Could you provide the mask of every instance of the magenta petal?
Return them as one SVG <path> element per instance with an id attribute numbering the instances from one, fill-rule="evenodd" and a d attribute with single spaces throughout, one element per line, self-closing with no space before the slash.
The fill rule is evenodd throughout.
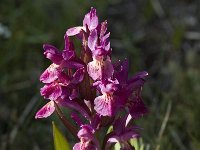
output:
<path id="1" fill-rule="evenodd" d="M 92 8 L 91 9 L 89 13 L 85 15 L 85 17 L 83 21 L 83 26 L 86 26 L 87 25 L 90 31 L 96 28 L 97 28 L 98 24 L 98 18 L 96 14 L 96 9 Z"/>
<path id="2" fill-rule="evenodd" d="M 110 36 L 110 32 L 108 33 L 107 34 L 103 36 L 101 40 L 105 42 L 109 40 L 108 39 Z"/>
<path id="3" fill-rule="evenodd" d="M 83 150 L 81 148 L 81 144 L 80 143 L 77 143 L 73 146 L 73 150 Z"/>
<path id="4" fill-rule="evenodd" d="M 75 52 L 70 50 L 64 50 L 62 54 L 63 59 L 65 60 L 69 60 L 75 57 Z"/>
<path id="5" fill-rule="evenodd" d="M 94 80 L 101 79 L 102 77 L 102 71 L 103 65 L 100 61 L 94 60 L 90 62 L 89 62 L 87 66 L 87 71 L 90 77 Z"/>
<path id="6" fill-rule="evenodd" d="M 145 81 L 145 79 L 148 75 L 148 72 L 144 71 L 140 72 L 134 75 L 128 82 L 130 84 L 139 80 L 141 80 Z"/>
<path id="7" fill-rule="evenodd" d="M 109 39 L 110 33 L 108 33 L 102 37 L 100 41 L 101 46 L 105 49 L 104 50 L 108 52 L 110 49 L 110 43 L 108 37 Z"/>
<path id="8" fill-rule="evenodd" d="M 107 45 L 106 44 L 104 49 L 107 51 L 111 50 L 110 49 L 110 42 L 108 42 Z"/>
<path id="9" fill-rule="evenodd" d="M 83 79 L 84 77 L 85 69 L 83 68 L 78 69 L 75 73 L 74 72 L 73 78 L 71 82 L 72 84 L 76 84 L 80 83 Z"/>
<path id="10" fill-rule="evenodd" d="M 103 75 L 103 78 L 109 78 L 113 75 L 114 71 L 114 69 L 110 59 L 108 57 L 106 61 L 104 61 Z"/>
<path id="11" fill-rule="evenodd" d="M 130 102 L 129 106 L 129 110 L 130 114 L 134 119 L 137 118 L 141 117 L 142 116 L 148 112 L 148 110 L 141 98 L 139 98 L 135 99 L 135 100 Z"/>
<path id="12" fill-rule="evenodd" d="M 62 56 L 61 52 L 59 52 L 57 48 L 53 46 L 48 44 L 44 44 L 43 47 L 44 51 L 45 50 L 44 54 L 46 57 L 46 58 L 50 59 L 53 63 L 58 64 L 60 64 L 62 60 Z"/>
<path id="13" fill-rule="evenodd" d="M 76 69 L 81 68 L 85 65 L 84 64 L 81 60 L 76 59 L 78 60 L 73 60 L 65 61 L 62 63 L 62 67 L 71 68 L 69 69 L 74 68 L 78 68 Z"/>
<path id="14" fill-rule="evenodd" d="M 70 78 L 66 73 L 62 72 L 60 72 L 58 76 L 58 81 L 65 85 L 68 85 L 70 82 Z"/>
<path id="15" fill-rule="evenodd" d="M 56 80 L 57 79 L 60 72 L 59 67 L 58 69 L 59 66 L 55 64 L 51 64 L 41 75 L 40 77 L 40 81 L 44 83 L 50 83 Z"/>
<path id="16" fill-rule="evenodd" d="M 73 89 L 71 92 L 71 95 L 69 96 L 69 100 L 72 100 L 78 98 L 79 94 L 78 90 L 77 89 Z"/>
<path id="17" fill-rule="evenodd" d="M 46 118 L 50 116 L 55 110 L 54 103 L 55 102 L 51 101 L 49 102 L 38 111 L 35 116 L 36 120 L 38 118 Z"/>
<path id="18" fill-rule="evenodd" d="M 66 33 L 67 36 L 72 36 L 77 35 L 82 31 L 80 30 L 84 30 L 85 29 L 81 26 L 77 26 L 79 27 L 73 27 L 67 30 Z"/>
<path id="19" fill-rule="evenodd" d="M 114 112 L 113 107 L 113 101 L 112 97 L 108 96 L 105 94 L 106 95 L 99 96 L 95 98 L 94 103 L 95 104 L 94 109 L 95 109 L 97 113 L 103 116 L 113 116 Z"/>
<path id="20" fill-rule="evenodd" d="M 146 80 L 146 78 L 148 75 L 149 74 L 145 71 L 141 72 L 133 76 L 132 79 L 128 80 L 127 84 L 128 82 L 127 89 L 134 91 L 138 91 L 141 90 L 141 89 L 144 84 Z"/>
<path id="21" fill-rule="evenodd" d="M 109 138 L 108 142 L 112 143 L 116 143 L 120 141 L 119 140 L 118 138 L 120 137 L 116 136 L 111 136 L 113 137 Z"/>
<path id="22" fill-rule="evenodd" d="M 83 26 L 89 25 L 90 23 L 90 12 L 86 14 L 83 21 Z"/>
<path id="23" fill-rule="evenodd" d="M 107 21 L 105 21 L 101 23 L 100 37 L 100 39 L 103 37 L 107 30 Z"/>
<path id="24" fill-rule="evenodd" d="M 126 84 L 126 83 L 128 79 L 128 69 L 129 65 L 127 59 L 126 59 L 121 63 L 119 60 L 119 64 L 118 64 L 114 67 L 115 69 L 115 71 L 114 75 L 118 80 L 121 84 Z"/>
<path id="25" fill-rule="evenodd" d="M 91 12 L 90 19 L 91 17 L 89 28 L 89 30 L 93 30 L 93 29 L 97 28 L 98 24 L 98 18 L 96 14 L 96 9 L 92 8 L 91 9 L 90 14 Z"/>
<path id="26" fill-rule="evenodd" d="M 97 81 L 97 83 L 94 84 L 96 84 L 100 87 L 101 91 L 101 93 L 112 93 L 118 90 L 118 84 L 119 84 L 118 80 L 114 79 L 116 80 L 110 80 L 112 79 L 108 80 L 105 80 L 99 83 L 99 86 Z"/>
<path id="27" fill-rule="evenodd" d="M 72 43 L 67 35 L 64 36 L 65 42 L 65 49 L 63 50 L 68 51 L 73 51 L 74 49 L 73 41 Z"/>
<path id="28" fill-rule="evenodd" d="M 90 34 L 88 38 L 88 46 L 92 51 L 95 50 L 95 46 L 97 45 L 97 38 L 98 40 L 97 34 L 97 30 L 94 30 L 90 32 Z"/>
<path id="29" fill-rule="evenodd" d="M 80 130 L 79 131 L 77 135 L 79 138 L 84 138 L 84 140 L 89 141 L 89 140 L 93 140 L 94 136 L 93 138 L 93 132 L 94 132 L 93 128 L 89 125 L 82 125 Z"/>
<path id="30" fill-rule="evenodd" d="M 97 148 L 97 147 L 91 143 L 89 143 L 86 141 L 87 142 L 82 142 L 84 143 L 80 142 L 75 144 L 73 148 L 73 150 L 100 150 L 98 149 Z"/>
<path id="31" fill-rule="evenodd" d="M 52 100 L 56 100 L 61 96 L 62 92 L 61 86 L 59 84 L 55 84 L 53 83 L 49 85 L 46 85 L 42 88 L 41 88 L 40 92 L 43 97 L 44 95 L 44 98 Z"/>

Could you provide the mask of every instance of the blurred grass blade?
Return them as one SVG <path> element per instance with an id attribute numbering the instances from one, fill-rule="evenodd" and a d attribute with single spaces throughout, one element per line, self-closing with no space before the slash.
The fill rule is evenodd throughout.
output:
<path id="1" fill-rule="evenodd" d="M 53 128 L 53 132 L 54 144 L 55 150 L 70 150 L 70 148 L 69 144 L 64 136 L 57 127 L 53 121 L 52 124 Z"/>

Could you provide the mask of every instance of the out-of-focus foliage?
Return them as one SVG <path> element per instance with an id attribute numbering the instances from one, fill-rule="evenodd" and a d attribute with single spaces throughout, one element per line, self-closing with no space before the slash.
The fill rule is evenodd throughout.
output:
<path id="1" fill-rule="evenodd" d="M 143 70 L 147 70 L 150 75 L 147 83 L 144 88 L 143 96 L 146 103 L 150 108 L 150 114 L 137 122 L 135 122 L 144 128 L 142 134 L 144 149 L 169 150 L 193 150 L 200 149 L 200 121 L 199 117 L 200 111 L 200 37 L 200 0 L 148 0 L 144 1 L 138 0 L 74 0 L 35 0 L 31 1 L 19 0 L 0 0 L 0 66 L 1 70 L 0 79 L 0 149 L 23 150 L 31 149 L 35 150 L 46 149 L 53 149 L 53 142 L 51 126 L 51 120 L 58 122 L 56 117 L 39 121 L 34 119 L 35 113 L 42 104 L 38 89 L 42 86 L 38 79 L 40 74 L 50 63 L 44 59 L 42 47 L 42 43 L 50 43 L 62 49 L 63 45 L 63 36 L 67 28 L 80 24 L 84 14 L 93 6 L 97 8 L 100 18 L 108 19 L 109 29 L 111 32 L 111 44 L 115 58 L 126 57 L 131 60 L 130 69 L 132 73 Z M 73 142 L 65 129 L 61 130 L 68 136 L 69 141 Z"/>

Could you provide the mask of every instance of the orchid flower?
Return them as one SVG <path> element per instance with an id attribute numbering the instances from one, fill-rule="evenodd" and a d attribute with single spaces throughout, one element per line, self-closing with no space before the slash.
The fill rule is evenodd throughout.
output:
<path id="1" fill-rule="evenodd" d="M 64 39 L 65 46 L 63 50 L 59 50 L 54 46 L 47 44 L 43 44 L 44 54 L 47 59 L 51 60 L 52 64 L 41 74 L 40 81 L 45 84 L 40 90 L 40 94 L 46 99 L 47 103 L 36 113 L 35 118 L 46 118 L 56 112 L 58 116 L 66 127 L 78 141 L 73 147 L 73 150 L 92 150 L 109 149 L 112 143 L 120 143 L 121 150 L 129 150 L 133 148 L 128 141 L 132 138 L 137 138 L 139 135 L 139 127 L 133 125 L 132 121 L 143 116 L 148 110 L 142 99 L 142 88 L 146 80 L 148 73 L 145 71 L 140 72 L 130 78 L 128 76 L 128 60 L 113 63 L 111 59 L 112 51 L 111 45 L 109 40 L 110 36 L 110 32 L 107 31 L 107 21 L 99 22 L 95 8 L 91 8 L 90 12 L 85 15 L 82 26 L 73 27 L 67 30 Z M 81 54 L 79 55 L 73 44 L 72 35 L 82 41 Z M 71 124 L 71 120 L 66 119 L 66 118 L 60 107 L 66 108 L 71 110 L 71 119 L 76 123 L 73 125 Z M 114 130 L 107 134 L 101 134 L 102 129 L 111 127 L 112 125 Z M 99 138 L 99 136 L 104 138 L 103 143 Z"/>

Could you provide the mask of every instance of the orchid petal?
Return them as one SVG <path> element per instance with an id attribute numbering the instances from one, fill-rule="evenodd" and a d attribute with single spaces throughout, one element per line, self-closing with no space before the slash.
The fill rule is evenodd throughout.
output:
<path id="1" fill-rule="evenodd" d="M 62 63 L 62 67 L 71 68 L 69 69 L 74 68 L 80 68 L 84 67 L 85 64 L 79 59 L 75 58 L 77 59 L 68 60 L 70 61 L 65 61 Z"/>
<path id="2" fill-rule="evenodd" d="M 58 74 L 58 78 L 59 82 L 60 82 L 64 85 L 66 86 L 67 85 L 70 83 L 70 78 L 66 73 L 62 72 Z"/>
<path id="3" fill-rule="evenodd" d="M 42 88 L 41 88 L 40 92 L 43 97 L 44 95 L 44 98 L 52 100 L 56 100 L 61 96 L 62 92 L 61 86 L 57 84 L 51 83 L 53 84 L 46 85 Z"/>
<path id="4" fill-rule="evenodd" d="M 87 66 L 87 71 L 90 77 L 94 80 L 101 79 L 102 77 L 102 72 L 103 64 L 100 62 L 102 61 L 94 60 L 90 62 L 89 62 Z"/>
<path id="5" fill-rule="evenodd" d="M 84 30 L 85 29 L 81 26 L 77 26 L 79 27 L 73 27 L 67 30 L 66 33 L 67 36 L 72 36 L 77 35 L 82 31 L 80 30 Z"/>
<path id="6" fill-rule="evenodd" d="M 136 98 L 134 101 L 130 102 L 129 107 L 129 111 L 131 115 L 134 119 L 138 118 L 142 116 L 148 112 L 148 110 L 141 98 Z"/>
<path id="7" fill-rule="evenodd" d="M 55 102 L 51 101 L 49 102 L 45 105 L 36 113 L 35 117 L 36 119 L 41 118 L 46 118 L 50 116 L 55 110 L 54 103 Z"/>
<path id="8" fill-rule="evenodd" d="M 128 67 L 129 65 L 127 59 L 126 59 L 122 62 L 119 61 L 117 65 L 115 65 L 115 71 L 114 75 L 118 80 L 121 84 L 126 84 L 128 77 Z"/>
<path id="9" fill-rule="evenodd" d="M 96 97 L 94 101 L 94 106 L 95 104 L 94 108 L 98 114 L 102 115 L 103 116 L 113 116 L 114 112 L 113 105 L 113 98 L 105 94 L 104 95 Z"/>
<path id="10" fill-rule="evenodd" d="M 73 84 L 77 84 L 81 82 L 82 81 L 83 81 L 85 70 L 84 68 L 81 68 L 79 69 L 74 73 L 73 78 L 71 82 Z"/>
<path id="11" fill-rule="evenodd" d="M 73 51 L 74 50 L 74 46 L 73 43 L 72 43 L 67 35 L 64 36 L 65 42 L 65 51 Z"/>
<path id="12" fill-rule="evenodd" d="M 98 38 L 97 36 L 97 30 L 92 30 L 94 31 L 91 31 L 89 36 L 88 39 L 88 46 L 91 50 L 91 51 L 95 50 L 95 45 L 96 47 Z"/>
<path id="13" fill-rule="evenodd" d="M 52 64 L 41 74 L 40 79 L 40 81 L 44 83 L 50 83 L 56 80 L 56 78 L 57 80 L 60 73 L 60 70 L 58 65 L 54 64 Z"/>
<path id="14" fill-rule="evenodd" d="M 73 146 L 73 150 L 82 150 L 81 147 L 81 143 L 77 143 Z"/>
<path id="15" fill-rule="evenodd" d="M 128 82 L 130 84 L 137 81 L 137 80 L 141 80 L 145 81 L 145 79 L 148 75 L 148 72 L 144 71 L 143 71 L 141 72 L 140 72 L 134 75 Z"/>
<path id="16" fill-rule="evenodd" d="M 103 37 L 107 30 L 107 21 L 105 19 L 105 21 L 101 23 L 100 37 L 100 39 Z"/>
<path id="17" fill-rule="evenodd" d="M 98 150 L 96 146 L 95 145 L 91 145 L 93 144 L 89 142 L 90 143 L 86 142 L 83 143 L 81 142 L 77 143 L 76 143 L 73 148 L 73 150 Z"/>
<path id="18" fill-rule="evenodd" d="M 108 142 L 112 143 L 116 143 L 119 142 L 118 137 L 116 136 L 112 136 L 114 137 L 109 138 Z"/>
<path id="19" fill-rule="evenodd" d="M 110 59 L 108 58 L 104 61 L 103 72 L 103 78 L 109 78 L 113 75 L 114 71 L 114 69 Z"/>
<path id="20" fill-rule="evenodd" d="M 77 135 L 79 138 L 83 138 L 88 141 L 89 140 L 93 140 L 93 135 L 94 131 L 92 127 L 89 125 L 82 125 L 81 127 L 81 131 L 80 129 Z"/>
<path id="21" fill-rule="evenodd" d="M 61 52 L 59 52 L 57 48 L 53 46 L 48 44 L 45 44 L 44 43 L 43 48 L 45 51 L 44 52 L 44 56 L 45 54 L 46 58 L 50 59 L 53 63 L 58 64 L 60 64 L 62 60 L 62 56 Z"/>
<path id="22" fill-rule="evenodd" d="M 85 15 L 85 17 L 83 21 L 83 26 L 86 26 L 87 25 L 90 31 L 96 28 L 97 28 L 98 24 L 98 18 L 96 14 L 96 9 L 92 8 L 91 9 L 89 13 Z"/>
<path id="23" fill-rule="evenodd" d="M 69 60 L 75 57 L 75 52 L 70 50 L 64 50 L 62 54 L 63 59 L 65 60 Z"/>

